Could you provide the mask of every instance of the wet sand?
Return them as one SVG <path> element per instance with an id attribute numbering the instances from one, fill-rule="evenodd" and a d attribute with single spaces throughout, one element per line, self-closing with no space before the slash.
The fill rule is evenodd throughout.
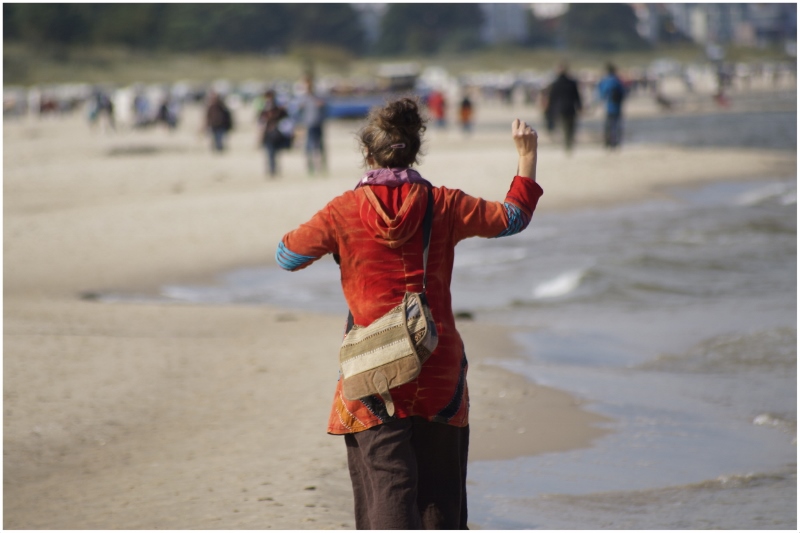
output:
<path id="1" fill-rule="evenodd" d="M 14 529 L 353 529 L 352 504 L 343 441 L 324 432 L 337 373 L 336 354 L 344 317 L 257 306 L 163 305 L 95 302 L 90 295 L 107 290 L 155 290 L 164 283 L 198 281 L 229 268 L 273 263 L 274 248 L 283 234 L 311 216 L 331 198 L 354 185 L 362 170 L 354 136 L 358 123 L 333 123 L 328 130 L 330 176 L 308 178 L 300 147 L 283 156 L 281 179 L 266 179 L 264 154 L 257 149 L 251 112 L 241 109 L 227 154 L 210 154 L 209 140 L 198 135 L 198 110 L 187 109 L 179 131 L 91 131 L 81 116 L 4 122 L 4 527 Z M 795 175 L 797 154 L 762 150 L 685 149 L 634 145 L 612 155 L 585 140 L 571 157 L 542 135 L 538 179 L 545 191 L 540 210 L 569 210 L 658 197 L 663 187 L 712 181 Z M 471 460 L 500 459 L 587 447 L 605 431 L 603 418 L 582 408 L 579 401 L 566 393 L 534 384 L 485 363 L 488 358 L 513 357 L 516 349 L 503 327 L 471 321 L 460 321 L 470 360 Z M 430 130 L 420 173 L 432 182 L 501 201 L 515 171 L 514 149 L 502 125 L 517 116 L 538 123 L 537 109 L 478 108 L 476 133 L 467 139 L 456 131 Z"/>

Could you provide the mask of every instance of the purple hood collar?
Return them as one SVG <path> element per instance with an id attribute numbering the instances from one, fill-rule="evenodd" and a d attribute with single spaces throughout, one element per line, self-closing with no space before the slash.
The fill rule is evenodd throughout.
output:
<path id="1" fill-rule="evenodd" d="M 355 189 L 365 185 L 385 185 L 391 187 L 398 187 L 405 183 L 420 183 L 432 188 L 432 184 L 426 180 L 416 171 L 410 168 L 380 168 L 368 171 L 361 179 L 356 186 Z"/>

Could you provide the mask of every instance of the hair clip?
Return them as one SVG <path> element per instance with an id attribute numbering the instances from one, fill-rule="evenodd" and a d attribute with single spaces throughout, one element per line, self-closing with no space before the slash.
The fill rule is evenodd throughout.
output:
<path id="1" fill-rule="evenodd" d="M 394 149 L 401 149 L 406 147 L 406 144 L 404 143 L 397 143 L 399 144 L 395 144 L 391 145 L 391 148 Z"/>

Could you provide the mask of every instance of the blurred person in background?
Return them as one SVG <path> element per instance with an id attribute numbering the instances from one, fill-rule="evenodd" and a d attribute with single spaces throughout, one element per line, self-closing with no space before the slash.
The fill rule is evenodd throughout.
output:
<path id="1" fill-rule="evenodd" d="M 459 115 L 462 131 L 466 134 L 470 134 L 472 129 L 473 109 L 473 104 L 469 97 L 468 93 L 465 93 L 463 98 L 460 104 Z"/>
<path id="2" fill-rule="evenodd" d="M 134 127 L 139 128 L 147 127 L 151 121 L 151 115 L 150 102 L 148 97 L 142 89 L 138 89 L 133 100 L 134 116 L 135 118 Z"/>
<path id="3" fill-rule="evenodd" d="M 260 135 L 260 143 L 267 153 L 267 172 L 270 178 L 275 178 L 278 173 L 277 155 L 280 150 L 291 148 L 292 138 L 281 127 L 281 123 L 290 117 L 284 106 L 278 104 L 275 91 L 270 89 L 265 92 L 263 107 L 259 114 L 258 119 Z"/>
<path id="4" fill-rule="evenodd" d="M 165 125 L 169 130 L 173 130 L 177 127 L 179 110 L 178 103 L 168 96 L 163 97 L 156 116 L 156 121 Z"/>
<path id="5" fill-rule="evenodd" d="M 314 92 L 313 77 L 307 76 L 304 81 L 306 91 L 299 101 L 298 122 L 305 131 L 306 139 L 306 153 L 308 173 L 312 176 L 316 173 L 327 173 L 327 164 L 324 143 L 324 125 L 327 111 L 325 101 Z"/>
<path id="6" fill-rule="evenodd" d="M 617 74 L 614 64 L 608 63 L 606 67 L 607 72 L 606 76 L 602 78 L 598 84 L 597 89 L 599 99 L 605 103 L 605 108 L 606 114 L 604 128 L 604 146 L 609 149 L 615 149 L 620 145 L 622 138 L 622 107 L 623 101 L 626 96 L 626 89 L 622 81 Z"/>
<path id="7" fill-rule="evenodd" d="M 446 101 L 443 93 L 437 89 L 430 93 L 427 104 L 431 114 L 431 116 L 434 120 L 437 127 L 443 129 L 446 125 Z"/>
<path id="8" fill-rule="evenodd" d="M 569 73 L 568 66 L 565 62 L 558 66 L 558 75 L 547 91 L 547 106 L 545 114 L 562 128 L 564 137 L 564 145 L 567 153 L 571 153 L 574 143 L 577 122 L 577 118 L 582 109 L 582 103 L 577 81 Z"/>
<path id="9" fill-rule="evenodd" d="M 89 118 L 90 126 L 93 127 L 99 122 L 104 122 L 106 127 L 112 130 L 116 130 L 114 112 L 114 106 L 112 101 L 108 95 L 101 89 L 95 89 L 89 103 Z"/>
<path id="10" fill-rule="evenodd" d="M 213 91 L 210 96 L 208 105 L 206 109 L 205 129 L 211 133 L 212 139 L 212 150 L 216 152 L 223 152 L 225 149 L 225 138 L 233 127 L 233 121 L 231 111 L 226 105 L 221 95 Z"/>

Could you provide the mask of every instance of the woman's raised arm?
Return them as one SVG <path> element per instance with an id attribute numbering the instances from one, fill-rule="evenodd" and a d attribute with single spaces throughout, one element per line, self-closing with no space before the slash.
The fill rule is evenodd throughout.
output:
<path id="1" fill-rule="evenodd" d="M 517 174 L 523 177 L 527 177 L 535 180 L 536 174 L 536 169 L 538 142 L 538 133 L 525 122 L 515 118 L 512 124 L 512 134 L 514 142 L 518 152 L 518 169 Z"/>

